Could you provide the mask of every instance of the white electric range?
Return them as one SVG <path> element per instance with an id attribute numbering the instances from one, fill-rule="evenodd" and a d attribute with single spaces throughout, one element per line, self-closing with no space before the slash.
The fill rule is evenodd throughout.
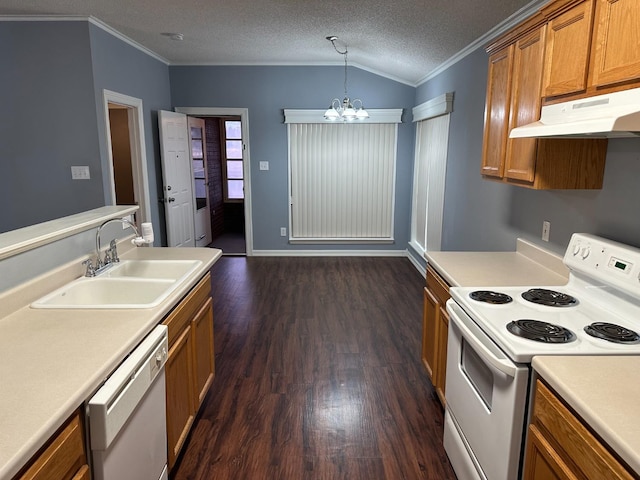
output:
<path id="1" fill-rule="evenodd" d="M 567 285 L 529 287 L 451 287 L 447 309 L 450 316 L 447 359 L 446 402 L 444 445 L 459 480 L 502 480 L 519 478 L 522 473 L 522 461 L 532 382 L 531 359 L 537 355 L 640 355 L 640 249 L 587 234 L 573 234 L 562 261 L 570 270 Z"/>

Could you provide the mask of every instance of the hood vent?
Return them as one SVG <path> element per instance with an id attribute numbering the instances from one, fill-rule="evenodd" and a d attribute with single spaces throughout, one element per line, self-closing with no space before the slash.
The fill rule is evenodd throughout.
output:
<path id="1" fill-rule="evenodd" d="M 509 138 L 549 137 L 554 138 L 615 138 L 636 137 L 640 136 L 640 88 L 634 89 L 570 101 L 542 107 L 540 120 L 511 130 Z"/>

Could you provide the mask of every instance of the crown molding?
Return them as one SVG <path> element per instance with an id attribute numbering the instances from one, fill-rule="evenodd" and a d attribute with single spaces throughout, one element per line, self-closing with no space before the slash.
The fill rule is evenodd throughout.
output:
<path id="1" fill-rule="evenodd" d="M 486 33 L 441 64 L 424 77 L 419 80 L 415 86 L 418 87 L 435 77 L 466 57 L 480 47 L 488 43 L 495 38 L 509 30 L 538 11 L 542 5 L 546 4 L 549 0 L 533 0 L 509 17 L 497 25 Z"/>
<path id="2" fill-rule="evenodd" d="M 129 45 L 135 48 L 157 60 L 167 65 L 171 64 L 167 59 L 159 55 L 146 47 L 135 41 L 93 16 L 45 15 L 0 15 L 0 21 L 44 22 L 86 21 L 101 29 Z"/>

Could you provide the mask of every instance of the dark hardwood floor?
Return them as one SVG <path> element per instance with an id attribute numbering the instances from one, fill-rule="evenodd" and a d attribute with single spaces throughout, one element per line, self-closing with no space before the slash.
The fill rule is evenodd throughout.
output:
<path id="1" fill-rule="evenodd" d="M 214 306 L 216 376 L 171 479 L 270 479 L 369 479 L 456 479 L 442 446 L 443 412 L 420 361 L 421 322 L 424 280 L 406 258 L 323 257 L 319 258 L 291 257 L 223 257 L 212 267 L 212 290 Z"/>

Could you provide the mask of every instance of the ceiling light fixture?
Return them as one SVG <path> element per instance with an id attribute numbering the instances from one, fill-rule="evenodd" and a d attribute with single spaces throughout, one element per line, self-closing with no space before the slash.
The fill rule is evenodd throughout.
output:
<path id="1" fill-rule="evenodd" d="M 345 121 L 361 120 L 369 118 L 369 114 L 364 108 L 362 101 L 359 99 L 350 100 L 347 91 L 347 68 L 348 64 L 347 59 L 348 49 L 346 45 L 343 52 L 336 47 L 337 36 L 327 36 L 326 39 L 330 41 L 337 53 L 343 55 L 344 59 L 344 97 L 341 103 L 338 97 L 333 99 L 330 106 L 326 111 L 324 115 L 325 120 L 334 121 L 340 120 Z"/>
<path id="2" fill-rule="evenodd" d="M 181 33 L 165 32 L 160 35 L 162 35 L 168 37 L 172 40 L 176 41 L 180 41 L 184 40 L 184 34 Z"/>

